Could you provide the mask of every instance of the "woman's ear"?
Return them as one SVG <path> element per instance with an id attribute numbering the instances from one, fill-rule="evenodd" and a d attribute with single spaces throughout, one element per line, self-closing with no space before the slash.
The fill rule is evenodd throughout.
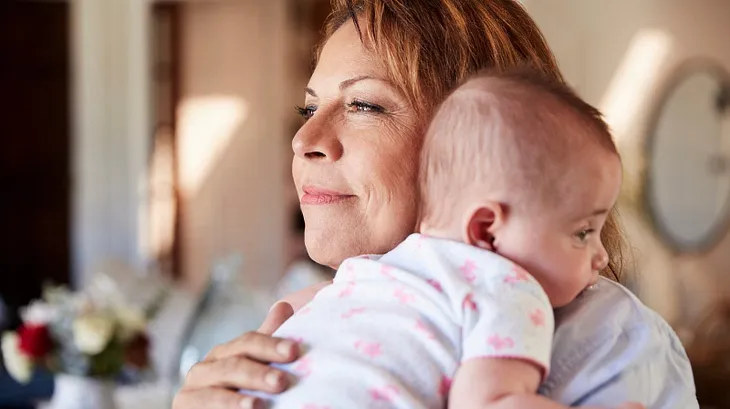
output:
<path id="1" fill-rule="evenodd" d="M 489 202 L 481 204 L 472 211 L 468 213 L 465 221 L 464 232 L 464 242 L 468 244 L 488 250 L 495 251 L 494 245 L 495 237 L 501 227 L 504 223 L 505 214 L 503 205 L 496 202 Z"/>

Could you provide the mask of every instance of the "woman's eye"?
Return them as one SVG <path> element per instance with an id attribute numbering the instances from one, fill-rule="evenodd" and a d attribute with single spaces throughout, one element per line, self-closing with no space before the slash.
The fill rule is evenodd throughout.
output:
<path id="1" fill-rule="evenodd" d="M 306 120 L 310 119 L 313 115 L 317 108 L 311 105 L 308 105 L 304 107 L 299 106 L 295 107 L 296 110 L 299 115 Z"/>
<path id="2" fill-rule="evenodd" d="M 576 237 L 582 242 L 586 240 L 591 233 L 595 232 L 595 230 L 593 229 L 587 228 L 589 229 L 584 229 L 576 233 Z"/>
<path id="3" fill-rule="evenodd" d="M 360 112 L 377 113 L 381 113 L 385 110 L 380 106 L 362 101 L 358 100 L 354 100 L 346 105 L 349 111 L 354 112 L 358 111 Z"/>

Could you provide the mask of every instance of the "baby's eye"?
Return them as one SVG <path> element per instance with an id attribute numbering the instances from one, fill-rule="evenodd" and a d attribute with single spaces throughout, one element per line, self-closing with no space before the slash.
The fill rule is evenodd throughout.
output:
<path id="1" fill-rule="evenodd" d="M 576 232 L 576 237 L 582 242 L 586 240 L 590 234 L 594 233 L 596 231 L 595 230 L 591 228 L 587 228 L 582 230 L 577 233 Z"/>

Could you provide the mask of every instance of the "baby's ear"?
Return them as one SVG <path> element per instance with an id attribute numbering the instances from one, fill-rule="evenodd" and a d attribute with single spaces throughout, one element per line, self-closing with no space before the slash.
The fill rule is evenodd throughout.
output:
<path id="1" fill-rule="evenodd" d="M 495 237 L 503 224 L 505 215 L 504 206 L 497 202 L 486 202 L 474 207 L 472 211 L 467 212 L 464 225 L 464 242 L 477 247 L 492 251 L 495 251 L 494 246 Z"/>

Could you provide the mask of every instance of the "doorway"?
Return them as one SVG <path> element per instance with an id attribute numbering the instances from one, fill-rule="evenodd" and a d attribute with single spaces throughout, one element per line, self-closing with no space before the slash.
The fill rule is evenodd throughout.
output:
<path id="1" fill-rule="evenodd" d="M 40 294 L 43 281 L 66 284 L 69 280 L 70 260 L 70 188 L 69 4 L 65 2 L 31 2 L 16 0 L 0 1 L 0 115 L 0 226 L 0 294 L 12 311 Z M 17 317 L 11 317 L 11 325 L 17 324 Z"/>

